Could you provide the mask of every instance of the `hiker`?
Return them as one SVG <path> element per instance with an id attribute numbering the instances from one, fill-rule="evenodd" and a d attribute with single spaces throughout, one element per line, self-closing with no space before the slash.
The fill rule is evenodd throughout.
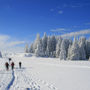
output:
<path id="1" fill-rule="evenodd" d="M 19 62 L 19 67 L 21 70 L 21 64 L 23 63 Z"/>
<path id="2" fill-rule="evenodd" d="M 9 62 L 13 59 L 9 58 Z"/>
<path id="3" fill-rule="evenodd" d="M 9 65 L 7 61 L 5 64 L 6 70 L 9 70 Z"/>
<path id="4" fill-rule="evenodd" d="M 14 65 L 15 65 L 13 61 L 11 64 L 12 71 L 14 69 Z"/>

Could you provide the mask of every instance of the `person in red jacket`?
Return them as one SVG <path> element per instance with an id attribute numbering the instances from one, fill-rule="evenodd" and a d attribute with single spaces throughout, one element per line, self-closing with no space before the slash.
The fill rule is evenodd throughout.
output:
<path id="1" fill-rule="evenodd" d="M 15 65 L 13 61 L 11 64 L 12 71 L 14 69 L 14 65 Z"/>
<path id="2" fill-rule="evenodd" d="M 7 61 L 5 64 L 6 70 L 9 70 L 9 65 Z"/>

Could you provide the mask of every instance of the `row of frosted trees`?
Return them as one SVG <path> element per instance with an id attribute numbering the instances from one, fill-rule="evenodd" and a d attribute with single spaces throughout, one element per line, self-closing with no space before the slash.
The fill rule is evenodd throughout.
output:
<path id="1" fill-rule="evenodd" d="M 44 57 L 53 57 L 60 58 L 60 60 L 85 60 L 89 58 L 90 52 L 90 42 L 88 39 L 87 41 L 85 37 L 80 37 L 79 40 L 78 40 L 74 38 L 73 42 L 71 39 L 63 39 L 62 37 L 58 36 L 53 36 L 55 35 L 51 36 L 47 36 L 45 32 L 44 35 L 41 39 L 39 34 L 38 33 L 36 39 L 31 45 L 29 49 L 27 44 L 25 50 L 25 52 L 29 53 L 33 53 L 37 56 Z"/>

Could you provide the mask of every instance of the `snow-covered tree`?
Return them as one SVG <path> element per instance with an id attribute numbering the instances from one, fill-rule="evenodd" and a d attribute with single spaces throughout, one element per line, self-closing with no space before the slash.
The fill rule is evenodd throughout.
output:
<path id="1" fill-rule="evenodd" d="M 73 60 L 79 60 L 80 58 L 79 47 L 78 42 L 74 37 L 73 45 L 72 43 L 71 49 L 69 46 L 69 51 L 70 49 L 68 59 Z"/>
<path id="2" fill-rule="evenodd" d="M 84 37 L 80 37 L 79 45 L 80 51 L 80 60 L 85 60 L 86 58 L 86 38 Z"/>
<path id="3" fill-rule="evenodd" d="M 56 45 L 56 57 L 58 58 L 60 55 L 60 51 L 62 39 L 60 36 L 59 38 Z"/>
<path id="4" fill-rule="evenodd" d="M 25 53 L 29 53 L 29 48 L 27 43 L 25 46 Z"/>
<path id="5" fill-rule="evenodd" d="M 90 56 L 88 60 L 90 61 Z"/>
<path id="6" fill-rule="evenodd" d="M 50 57 L 48 56 L 50 56 L 51 44 L 50 36 L 48 36 L 47 43 L 46 54 L 46 56 Z"/>
<path id="7" fill-rule="evenodd" d="M 47 48 L 45 53 L 46 56 L 49 57 L 50 56 L 50 51 L 49 51 L 49 48 L 47 44 Z M 47 43 L 48 44 L 48 43 Z"/>
<path id="8" fill-rule="evenodd" d="M 67 60 L 70 60 L 71 53 L 71 49 L 72 45 L 70 43 L 68 50 Z"/>
<path id="9" fill-rule="evenodd" d="M 2 55 L 0 51 L 0 58 L 2 58 Z"/>
<path id="10" fill-rule="evenodd" d="M 51 54 L 51 57 L 55 57 L 56 47 L 56 40 L 55 36 L 51 36 L 51 52 L 50 50 Z"/>
<path id="11" fill-rule="evenodd" d="M 69 47 L 72 43 L 73 42 L 69 39 L 64 39 L 65 44 L 66 56 L 67 58 L 68 54 L 68 49 Z"/>
<path id="12" fill-rule="evenodd" d="M 65 40 L 66 39 L 62 40 L 61 47 L 60 56 L 60 60 L 66 60 L 66 51 L 65 44 Z"/>
<path id="13" fill-rule="evenodd" d="M 36 56 L 40 56 L 43 57 L 44 55 L 42 44 L 42 40 L 40 40 L 37 45 L 37 49 L 36 47 L 35 52 Z"/>
<path id="14" fill-rule="evenodd" d="M 51 36 L 51 38 L 49 35 L 47 42 L 47 46 L 46 55 L 48 52 L 49 55 L 47 56 L 54 57 L 55 56 L 56 46 L 56 40 L 55 36 Z"/>
<path id="15" fill-rule="evenodd" d="M 37 50 L 37 46 L 40 41 L 40 36 L 41 35 L 37 34 L 36 39 L 34 42 L 33 47 L 34 53 L 35 51 L 36 48 Z"/>
<path id="16" fill-rule="evenodd" d="M 90 55 L 90 40 L 87 40 L 86 43 L 86 58 L 89 59 Z"/>
<path id="17" fill-rule="evenodd" d="M 29 50 L 30 53 L 34 53 L 33 47 L 33 43 L 32 43 Z"/>
<path id="18" fill-rule="evenodd" d="M 45 32 L 44 35 L 42 38 L 42 44 L 44 56 L 46 56 L 47 43 L 47 36 Z"/>
<path id="19" fill-rule="evenodd" d="M 70 44 L 72 44 L 72 41 L 69 39 L 63 39 L 61 44 L 60 53 L 60 57 L 61 61 L 63 58 L 65 61 L 68 55 L 68 49 Z"/>

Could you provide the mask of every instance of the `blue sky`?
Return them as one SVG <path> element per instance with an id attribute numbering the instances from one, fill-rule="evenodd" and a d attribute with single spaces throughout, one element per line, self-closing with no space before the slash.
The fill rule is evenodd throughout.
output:
<path id="1" fill-rule="evenodd" d="M 89 30 L 90 28 L 90 0 L 0 0 L 0 35 L 2 35 L 10 37 L 9 40 L 9 42 L 15 42 L 20 41 L 22 45 L 23 40 L 24 41 L 32 42 L 34 40 L 37 33 L 40 33 L 41 37 L 45 31 L 48 35 L 52 35 L 54 34 L 58 35 L 65 34 L 73 32 L 78 32 L 82 30 Z M 88 37 L 90 33 L 89 33 L 85 36 Z"/>

